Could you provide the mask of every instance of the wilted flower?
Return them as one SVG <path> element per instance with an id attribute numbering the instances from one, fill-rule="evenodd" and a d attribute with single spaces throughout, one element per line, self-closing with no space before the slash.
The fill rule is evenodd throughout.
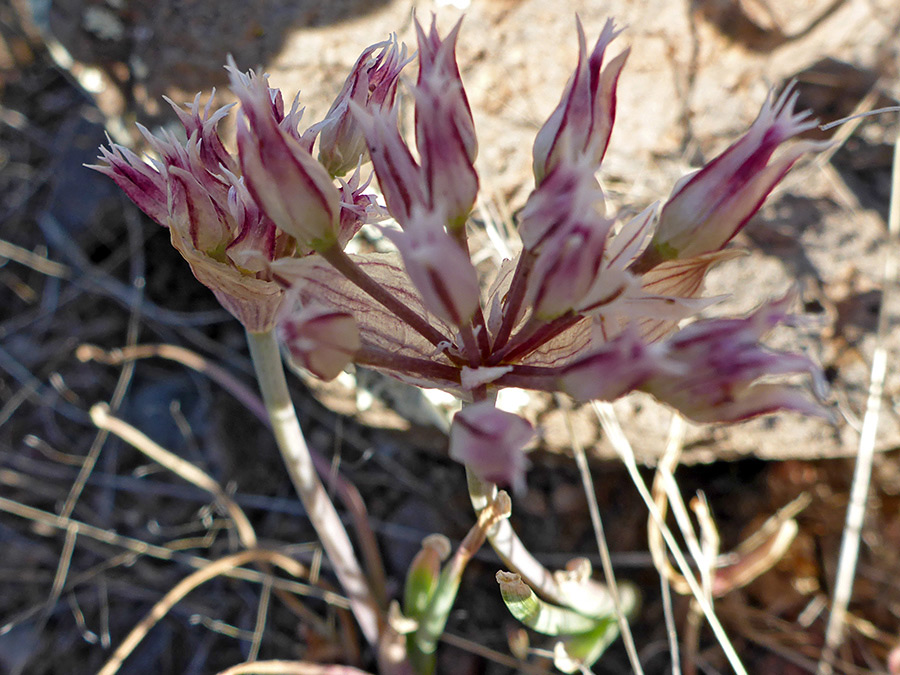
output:
<path id="1" fill-rule="evenodd" d="M 111 177 L 148 216 L 169 229 L 172 242 L 189 263 L 195 276 L 214 293 L 223 306 L 251 331 L 260 332 L 271 329 L 283 298 L 283 289 L 271 282 L 264 269 L 271 260 L 292 253 L 295 246 L 292 239 L 278 230 L 273 222 L 261 212 L 247 191 L 243 181 L 226 167 L 237 167 L 237 159 L 226 152 L 217 132 L 217 124 L 227 113 L 230 105 L 211 113 L 211 101 L 202 109 L 197 99 L 178 114 L 190 136 L 183 144 L 167 133 L 157 137 L 142 129 L 159 159 L 146 163 L 134 153 L 116 144 L 101 149 L 101 159 L 105 164 L 91 167 Z"/>
<path id="2" fill-rule="evenodd" d="M 310 153 L 296 133 L 294 124 L 284 125 L 273 112 L 272 90 L 268 87 L 266 79 L 251 72 L 245 75 L 231 65 L 229 69 L 232 88 L 242 103 L 242 115 L 238 121 L 237 138 L 241 170 L 250 192 L 260 207 L 281 230 L 293 236 L 303 249 L 324 250 L 336 244 L 339 222 L 340 194 L 329 173 Z"/>
<path id="3" fill-rule="evenodd" d="M 326 171 L 310 154 L 318 129 L 311 128 L 301 135 L 298 127 L 302 113 L 296 100 L 286 112 L 281 92 L 268 86 L 266 78 L 238 71 L 232 62 L 228 66 L 234 90 L 242 103 L 238 121 L 238 153 L 229 152 L 218 133 L 217 126 L 234 105 L 212 110 L 212 98 L 202 107 L 199 96 L 182 108 L 170 101 L 188 137 L 184 143 L 165 131 L 157 137 L 141 129 L 158 158 L 146 161 L 128 149 L 116 144 L 100 149 L 102 164 L 91 167 L 111 177 L 146 215 L 170 230 L 172 243 L 190 264 L 196 278 L 212 290 L 221 303 L 251 332 L 263 332 L 273 329 L 285 290 L 271 275 L 270 264 L 277 259 L 304 255 L 313 249 L 346 244 L 364 223 L 380 221 L 385 215 L 372 196 L 364 193 L 369 181 L 362 182 L 358 171 L 336 186 Z M 363 56 L 383 48 L 377 60 L 391 71 L 370 73 L 371 97 L 391 105 L 399 68 L 406 62 L 392 41 L 370 47 Z"/>

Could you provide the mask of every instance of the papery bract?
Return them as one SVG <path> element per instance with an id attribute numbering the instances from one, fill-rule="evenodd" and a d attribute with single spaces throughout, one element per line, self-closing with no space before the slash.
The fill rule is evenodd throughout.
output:
<path id="1" fill-rule="evenodd" d="M 450 457 L 470 467 L 483 480 L 510 486 L 515 490 L 524 489 L 524 478 L 527 462 L 523 449 L 533 439 L 534 432 L 529 422 L 515 414 L 499 410 L 488 400 L 464 407 L 454 418 L 450 434 Z"/>

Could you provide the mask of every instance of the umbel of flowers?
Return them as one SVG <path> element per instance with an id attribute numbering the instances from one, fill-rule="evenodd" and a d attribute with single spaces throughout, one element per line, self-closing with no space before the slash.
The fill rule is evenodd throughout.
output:
<path id="1" fill-rule="evenodd" d="M 228 152 L 215 129 L 230 107 L 213 112 L 196 101 L 177 110 L 188 139 L 144 134 L 159 157 L 147 163 L 117 144 L 103 150 L 101 166 L 150 217 L 169 228 L 173 244 L 189 262 L 194 273 L 251 332 L 267 331 L 280 319 L 287 348 L 299 364 L 328 379 L 351 363 L 377 369 L 408 382 L 448 390 L 467 400 L 485 400 L 502 386 L 565 392 L 580 401 L 614 399 L 634 390 L 645 390 L 697 421 L 732 422 L 781 409 L 821 415 L 824 409 L 792 385 L 756 382 L 765 376 L 807 371 L 820 385 L 819 369 L 803 356 L 767 351 L 758 341 L 769 329 L 790 317 L 787 297 L 740 319 L 698 321 L 678 332 L 677 325 L 710 303 L 700 295 L 708 269 L 736 254 L 726 246 L 751 218 L 775 185 L 812 143 L 802 141 L 782 150 L 783 143 L 815 124 L 796 112 L 790 90 L 767 102 L 746 134 L 703 168 L 679 182 L 660 211 L 656 204 L 624 222 L 607 213 L 598 176 L 616 115 L 616 85 L 629 51 L 604 63 L 608 46 L 618 34 L 610 20 L 589 52 L 579 23 L 579 60 L 558 105 L 534 140 L 533 164 L 536 186 L 517 220 L 522 247 L 516 259 L 505 261 L 489 288 L 483 289 L 469 255 L 465 226 L 478 192 L 476 131 L 454 53 L 460 24 L 445 38 L 418 27 L 418 76 L 411 90 L 415 105 L 415 153 L 399 132 L 396 93 L 400 71 L 409 59 L 394 39 L 365 49 L 325 119 L 301 132 L 298 101 L 286 112 L 281 92 L 269 86 L 266 78 L 228 66 L 233 89 L 240 101 L 236 153 Z M 501 411 L 485 416 L 464 410 L 453 435 L 452 454 L 488 479 L 513 484 L 521 481 L 524 464 L 503 440 L 463 442 L 484 427 L 509 429 L 510 445 L 522 446 L 524 421 L 510 425 Z M 390 215 L 400 228 L 384 227 L 398 252 L 349 255 L 342 250 L 362 225 Z M 386 207 L 379 206 L 361 178 L 362 164 L 371 161 Z M 282 308 L 286 288 L 293 288 L 298 301 Z"/>
<path id="2" fill-rule="evenodd" d="M 407 54 L 394 38 L 365 49 L 324 120 L 300 131 L 301 110 L 296 99 L 289 109 L 266 77 L 227 66 L 237 99 L 237 152 L 226 149 L 216 126 L 230 111 L 195 102 L 177 110 L 187 139 L 144 132 L 157 157 L 147 162 L 117 144 L 102 150 L 100 170 L 111 177 L 142 210 L 166 228 L 195 275 L 253 335 L 269 335 L 277 324 L 291 357 L 314 374 L 329 379 L 351 364 L 373 368 L 410 383 L 447 390 L 469 403 L 454 419 L 449 450 L 480 482 L 521 486 L 527 466 L 521 451 L 533 435 L 528 421 L 493 407 L 494 393 L 505 386 L 568 394 L 578 401 L 613 400 L 633 390 L 648 392 L 693 420 L 731 423 L 782 409 L 823 416 L 827 410 L 803 390 L 772 377 L 807 372 L 821 397 L 822 375 L 807 357 L 765 349 L 759 340 L 775 326 L 790 319 L 791 295 L 767 303 L 746 317 L 681 323 L 712 302 L 701 293 L 708 270 L 736 254 L 727 247 L 794 163 L 815 145 L 791 139 L 815 124 L 793 108 L 797 97 L 789 90 L 768 99 L 748 132 L 708 164 L 678 182 L 661 208 L 656 204 L 625 220 L 608 211 L 598 179 L 616 115 L 616 87 L 629 51 L 609 59 L 606 52 L 618 33 L 609 20 L 590 51 L 579 23 L 579 60 L 557 106 L 536 137 L 532 154 L 535 187 L 516 219 L 522 248 L 489 281 L 480 278 L 470 259 L 466 223 L 478 196 L 477 137 L 455 54 L 459 24 L 445 37 L 416 23 L 419 73 L 409 87 L 414 103 L 414 149 L 398 129 L 397 87 Z M 343 249 L 362 225 L 388 220 L 382 231 L 397 247 L 393 253 L 348 254 Z M 384 202 L 366 190 L 374 174 Z"/>

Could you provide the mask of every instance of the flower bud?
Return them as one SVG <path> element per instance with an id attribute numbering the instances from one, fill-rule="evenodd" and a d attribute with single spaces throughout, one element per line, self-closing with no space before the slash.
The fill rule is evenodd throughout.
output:
<path id="1" fill-rule="evenodd" d="M 774 382 L 758 383 L 759 379 L 783 374 L 806 373 L 811 376 L 817 396 L 825 396 L 825 382 L 821 370 L 809 359 L 802 355 L 768 350 L 758 343 L 760 338 L 788 318 L 787 309 L 794 296 L 789 294 L 782 299 L 768 303 L 747 317 L 736 319 L 720 319 L 699 321 L 683 329 L 664 344 L 668 350 L 665 359 L 681 372 L 676 375 L 661 373 L 647 380 L 641 388 L 674 407 L 693 420 L 701 422 L 735 422 L 783 409 L 829 418 L 829 412 L 820 404 L 812 400 L 798 388 Z"/>
<path id="2" fill-rule="evenodd" d="M 526 251 L 536 251 L 560 229 L 564 229 L 574 220 L 593 220 L 601 218 L 605 212 L 604 196 L 591 168 L 583 158 L 575 159 L 563 159 L 538 187 L 533 191 L 519 214 L 518 231 Z"/>
<path id="3" fill-rule="evenodd" d="M 605 49 L 618 34 L 612 20 L 608 20 L 590 56 L 586 55 L 586 43 L 583 27 L 578 19 L 579 55 L 578 64 L 567 85 L 559 104 L 536 136 L 533 151 L 533 167 L 536 183 L 540 184 L 562 159 L 584 156 L 589 160 L 593 172 L 598 169 L 607 148 L 616 113 L 616 87 L 618 78 L 628 56 L 628 50 L 614 58 L 606 67 L 602 68 Z"/>
<path id="4" fill-rule="evenodd" d="M 559 388 L 577 401 L 604 400 L 609 401 L 614 400 L 634 389 L 660 370 L 662 366 L 659 351 L 654 347 L 646 344 L 639 338 L 637 330 L 633 327 L 587 355 L 579 358 L 562 369 L 559 379 Z"/>
<path id="5" fill-rule="evenodd" d="M 604 247 L 613 221 L 601 218 L 591 221 L 572 221 L 548 238 L 538 254 L 532 270 L 529 276 L 525 302 L 533 307 L 533 314 L 542 320 L 551 320 L 569 311 L 581 301 L 592 287 L 602 265 Z"/>
<path id="6" fill-rule="evenodd" d="M 373 45 L 363 51 L 323 121 L 313 127 L 319 134 L 319 160 L 332 176 L 341 176 L 354 169 L 362 158 L 367 158 L 368 153 L 364 134 L 350 106 L 350 100 L 363 109 L 389 110 L 393 105 L 401 70 L 408 62 L 405 45 L 399 48 L 396 37 Z"/>
<path id="7" fill-rule="evenodd" d="M 461 19 L 445 40 L 439 38 L 433 18 L 429 34 L 425 34 L 420 24 L 416 22 L 419 50 L 419 71 L 417 84 L 413 91 L 416 103 L 415 114 L 416 143 L 430 198 L 429 206 L 433 209 L 443 209 L 451 229 L 463 227 L 476 199 L 478 191 L 478 177 L 473 165 L 477 154 L 477 143 L 473 120 L 455 57 L 455 47 Z"/>
<path id="8" fill-rule="evenodd" d="M 808 119 L 810 112 L 793 113 L 797 95 L 788 87 L 774 103 L 770 95 L 756 120 L 744 136 L 696 173 L 685 177 L 676 184 L 671 197 L 662 209 L 656 233 L 638 265 L 638 270 L 643 271 L 665 260 L 688 258 L 721 249 L 739 232 L 759 209 L 767 196 L 793 165 L 804 153 L 823 146 L 820 142 L 800 142 L 774 161 L 770 161 L 778 147 L 787 140 L 817 125 Z"/>
<path id="9" fill-rule="evenodd" d="M 351 314 L 308 305 L 296 313 L 290 313 L 279 322 L 279 335 L 295 364 L 307 370 L 321 379 L 330 380 L 336 377 L 350 364 L 361 345 L 360 337 L 356 322 Z"/>
<path id="10" fill-rule="evenodd" d="M 428 193 L 421 169 L 400 134 L 398 127 L 398 113 L 396 108 L 389 111 L 374 110 L 367 111 L 357 106 L 351 101 L 350 105 L 365 135 L 378 183 L 389 211 L 401 226 L 405 228 L 414 208 L 425 208 L 428 201 Z"/>
<path id="11" fill-rule="evenodd" d="M 530 423 L 517 415 L 499 410 L 488 400 L 464 407 L 453 419 L 450 437 L 450 456 L 470 468 L 483 480 L 511 486 L 516 490 L 524 489 L 524 480 L 527 463 L 523 450 L 535 434 Z"/>
<path id="12" fill-rule="evenodd" d="M 401 254 L 408 276 L 421 295 L 426 308 L 438 317 L 455 325 L 462 325 L 471 319 L 480 302 L 480 291 L 476 272 L 467 254 L 455 239 L 444 230 L 441 214 L 416 209 L 403 232 L 384 229 L 385 233 L 397 246 Z"/>
<path id="13" fill-rule="evenodd" d="M 284 129 L 273 101 L 280 100 L 279 92 L 268 87 L 266 80 L 252 72 L 245 74 L 238 72 L 232 64 L 229 68 L 233 90 L 243 104 L 238 123 L 237 137 L 241 170 L 250 193 L 269 218 L 283 231 L 294 237 L 301 248 L 319 250 L 327 249 L 336 243 L 340 208 L 340 194 L 328 173 L 310 154 L 296 135 Z"/>

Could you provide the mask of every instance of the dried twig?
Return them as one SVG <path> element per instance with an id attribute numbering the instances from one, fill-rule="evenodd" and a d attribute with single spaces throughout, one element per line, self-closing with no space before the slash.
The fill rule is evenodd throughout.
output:
<path id="1" fill-rule="evenodd" d="M 99 671 L 97 675 L 113 675 L 118 672 L 122 664 L 153 626 L 170 611 L 172 607 L 198 586 L 220 575 L 226 571 L 253 562 L 265 562 L 276 565 L 295 577 L 306 576 L 306 569 L 298 561 L 275 551 L 257 549 L 237 553 L 210 563 L 205 567 L 193 573 L 181 581 L 153 606 L 146 616 L 136 625 Z"/>
<path id="2" fill-rule="evenodd" d="M 369 675 L 369 673 L 350 666 L 340 665 L 326 665 L 295 661 L 258 661 L 239 664 L 218 673 L 218 675 Z"/>
<path id="3" fill-rule="evenodd" d="M 152 544 L 68 518 L 63 518 L 55 514 L 28 506 L 0 496 L 0 511 L 26 519 L 54 529 L 65 530 L 71 526 L 75 527 L 78 534 L 110 545 L 123 548 L 136 554 L 148 556 L 164 560 L 174 560 L 199 569 L 204 568 L 212 561 L 201 556 L 185 555 L 165 547 Z M 320 598 L 332 605 L 344 609 L 349 607 L 346 598 L 334 592 L 299 582 L 278 578 L 273 583 L 273 588 L 286 590 L 297 595 Z M 267 576 L 256 570 L 235 568 L 222 572 L 223 576 L 262 584 Z M 8 630 L 10 624 L 0 625 L 0 634 Z"/>
<path id="4" fill-rule="evenodd" d="M 133 426 L 112 415 L 107 404 L 95 404 L 91 409 L 91 418 L 98 427 L 114 434 L 150 458 L 182 478 L 212 494 L 224 510 L 228 513 L 235 525 L 241 544 L 248 549 L 255 548 L 257 544 L 256 534 L 242 509 L 221 487 L 212 477 L 194 465 L 162 447 Z"/>
<path id="5" fill-rule="evenodd" d="M 106 350 L 94 345 L 82 344 L 76 351 L 76 358 L 83 362 L 91 360 L 112 365 L 141 358 L 162 358 L 182 364 L 208 377 L 232 395 L 264 424 L 270 426 L 268 414 L 260 397 L 230 372 L 194 351 L 176 345 L 164 344 L 145 344 L 129 346 L 120 349 Z M 329 486 L 334 485 L 338 496 L 352 518 L 373 591 L 382 609 L 387 606 L 387 579 L 376 539 L 368 520 L 368 511 L 358 489 L 341 474 L 329 474 L 327 460 L 310 448 L 312 459 L 320 476 L 329 476 Z"/>

